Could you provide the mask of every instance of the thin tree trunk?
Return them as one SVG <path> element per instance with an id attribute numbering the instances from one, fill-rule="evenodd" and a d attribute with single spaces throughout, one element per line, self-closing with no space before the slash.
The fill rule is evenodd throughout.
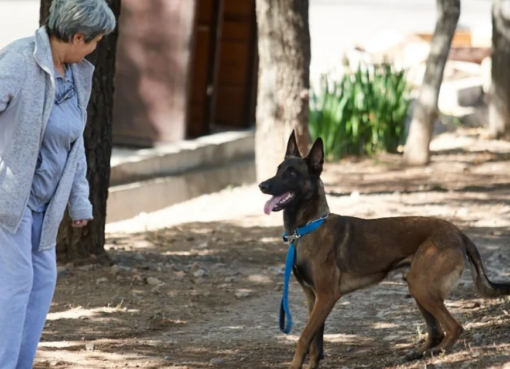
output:
<path id="1" fill-rule="evenodd" d="M 110 162 L 112 146 L 112 110 L 113 104 L 116 49 L 118 34 L 118 25 L 116 30 L 101 41 L 95 52 L 86 58 L 96 66 L 93 78 L 93 88 L 88 108 L 88 120 L 84 135 L 88 169 L 87 176 L 90 186 L 90 199 L 93 205 L 94 220 L 82 229 L 71 228 L 71 220 L 66 212 L 60 228 L 57 243 L 57 253 L 59 261 L 86 259 L 92 256 L 107 258 L 104 250 L 105 238 L 106 209 L 110 172 Z M 40 22 L 43 23 L 47 16 L 51 0 L 41 0 Z M 121 0 L 107 0 L 118 21 L 120 13 Z"/>
<path id="2" fill-rule="evenodd" d="M 303 155 L 307 153 L 309 140 L 308 125 L 308 118 L 309 70 L 311 57 L 308 12 L 309 4 L 308 0 L 256 0 L 256 7 L 258 31 L 258 51 L 259 55 L 258 90 L 256 116 L 256 157 L 257 179 L 261 181 L 273 175 L 278 164 L 283 160 L 287 141 L 292 130 L 296 129 L 298 145 Z"/>
<path id="3" fill-rule="evenodd" d="M 510 138 L 510 72 L 509 68 L 510 64 L 510 0 L 494 0 L 492 10 L 492 57 L 491 80 L 489 111 L 489 130 L 491 135 L 496 138 Z"/>
<path id="4" fill-rule="evenodd" d="M 444 71 L 452 40 L 460 14 L 460 0 L 436 0 L 438 17 L 434 33 L 432 38 L 430 51 L 426 65 L 426 69 L 423 82 L 420 88 L 418 100 L 414 110 L 409 133 L 406 144 L 404 154 L 404 162 L 409 165 L 425 165 L 429 163 L 430 159 L 430 151 L 429 147 L 432 136 L 433 127 L 438 117 L 438 99 Z"/>

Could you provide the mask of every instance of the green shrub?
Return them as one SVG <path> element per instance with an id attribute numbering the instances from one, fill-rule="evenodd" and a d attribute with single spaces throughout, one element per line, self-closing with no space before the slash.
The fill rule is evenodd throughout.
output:
<path id="1" fill-rule="evenodd" d="M 345 73 L 340 81 L 329 81 L 327 76 L 321 77 L 320 93 L 312 92 L 310 102 L 310 113 L 309 128 L 313 138 L 322 137 L 328 159 L 338 159 L 346 155 L 371 155 L 382 151 L 391 152 L 396 152 L 399 145 L 404 144 L 405 122 L 408 112 L 410 101 L 409 89 L 405 79 L 405 71 L 398 70 L 388 63 L 385 63 L 362 69 L 359 65 L 355 73 Z"/>

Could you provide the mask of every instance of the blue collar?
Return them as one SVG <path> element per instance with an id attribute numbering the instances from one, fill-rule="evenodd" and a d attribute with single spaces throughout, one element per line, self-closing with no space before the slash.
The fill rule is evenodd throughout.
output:
<path id="1" fill-rule="evenodd" d="M 325 216 L 308 223 L 304 226 L 296 229 L 292 235 L 287 235 L 285 231 L 282 236 L 284 242 L 290 242 L 289 248 L 286 259 L 284 275 L 284 279 L 283 294 L 280 307 L 280 313 L 279 320 L 280 330 L 286 334 L 287 334 L 291 331 L 292 321 L 288 304 L 288 295 L 290 276 L 292 268 L 294 264 L 295 256 L 295 250 L 294 241 L 305 235 L 310 233 L 320 227 L 328 216 L 328 215 Z M 287 325 L 285 325 L 285 320 L 287 317 Z"/>

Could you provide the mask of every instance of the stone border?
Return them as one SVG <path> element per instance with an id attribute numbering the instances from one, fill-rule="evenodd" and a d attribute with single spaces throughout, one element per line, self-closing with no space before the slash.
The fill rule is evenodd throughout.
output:
<path id="1" fill-rule="evenodd" d="M 189 140 L 167 145 L 160 145 L 154 148 L 137 150 L 129 149 L 115 148 L 112 154 L 110 177 L 110 186 L 114 186 L 131 183 L 143 180 L 178 174 L 199 168 L 207 168 L 220 166 L 234 161 L 254 159 L 254 154 L 255 135 L 253 130 L 245 131 L 225 132 L 202 137 L 194 140 Z"/>
<path id="2" fill-rule="evenodd" d="M 107 208 L 107 223 L 115 222 L 131 218 L 143 213 L 156 211 L 180 202 L 186 201 L 198 196 L 222 190 L 230 186 L 237 186 L 254 183 L 256 179 L 254 144 L 254 131 L 228 132 L 204 137 L 171 145 L 160 146 L 153 149 L 130 150 L 116 149 L 111 161 L 112 162 L 109 193 Z"/>

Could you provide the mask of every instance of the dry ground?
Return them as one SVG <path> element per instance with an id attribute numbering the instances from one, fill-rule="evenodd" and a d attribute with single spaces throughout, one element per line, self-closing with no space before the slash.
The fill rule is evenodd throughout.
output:
<path id="1" fill-rule="evenodd" d="M 282 214 L 263 215 L 263 205 L 266 198 L 258 192 L 255 185 L 206 196 L 128 221 L 109 225 L 107 250 L 115 266 L 86 265 L 80 267 L 62 266 L 55 298 L 38 353 L 36 368 L 258 368 L 287 368 L 292 357 L 295 342 L 306 321 L 307 312 L 304 295 L 294 279 L 291 284 L 290 303 L 295 325 L 288 337 L 278 330 L 277 319 L 283 278 L 282 269 L 287 246 L 280 241 Z M 491 279 L 510 279 L 510 144 L 483 140 L 472 132 L 443 135 L 434 141 L 434 163 L 426 169 L 403 169 L 398 166 L 398 157 L 387 155 L 372 159 L 328 164 L 323 176 L 332 212 L 372 218 L 394 215 L 431 215 L 448 219 L 466 231 L 479 247 Z M 458 288 L 449 296 L 448 307 L 466 329 L 451 355 L 402 364 L 401 357 L 424 337 L 425 324 L 399 275 L 377 286 L 342 297 L 327 321 L 324 368 L 497 368 L 510 361 L 510 305 L 507 300 L 483 300 L 477 297 L 468 269 Z"/>

